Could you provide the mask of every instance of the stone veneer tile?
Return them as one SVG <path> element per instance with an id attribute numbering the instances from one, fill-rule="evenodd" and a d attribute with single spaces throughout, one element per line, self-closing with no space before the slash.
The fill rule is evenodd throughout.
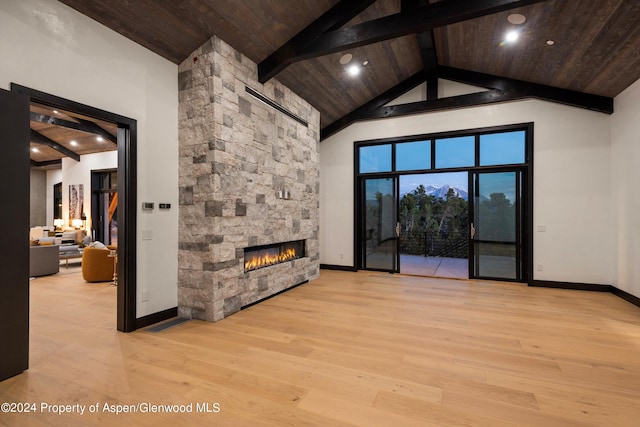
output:
<path id="1" fill-rule="evenodd" d="M 179 180 L 180 192 L 179 215 L 179 272 L 178 276 L 179 312 L 181 316 L 216 321 L 237 311 L 244 306 L 305 281 L 314 279 L 318 275 L 319 173 L 319 113 L 310 105 L 274 79 L 263 85 L 257 82 L 257 65 L 216 37 L 212 37 L 179 66 Z M 244 274 L 244 247 L 253 246 L 304 238 L 308 246 L 305 258 Z M 308 129 L 245 93 L 245 85 L 259 91 L 309 122 Z M 289 190 L 291 200 L 278 199 L 276 195 L 279 190 Z"/>

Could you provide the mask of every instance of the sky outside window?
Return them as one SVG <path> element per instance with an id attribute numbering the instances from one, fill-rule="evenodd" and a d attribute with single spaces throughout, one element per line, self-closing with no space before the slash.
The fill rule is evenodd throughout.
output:
<path id="1" fill-rule="evenodd" d="M 396 170 L 401 171 L 431 169 L 431 141 L 417 141 L 413 142 L 396 143 Z"/>
<path id="2" fill-rule="evenodd" d="M 525 131 L 510 132 L 480 135 L 480 166 L 511 164 L 520 164 L 525 162 Z"/>
<path id="3" fill-rule="evenodd" d="M 385 144 L 383 145 L 365 146 L 359 148 L 359 172 L 362 173 L 385 172 L 391 172 L 391 144 Z"/>
<path id="4" fill-rule="evenodd" d="M 460 137 L 441 139 L 436 140 L 436 153 L 435 157 L 436 161 L 436 168 L 471 167 L 475 165 L 475 136 Z"/>

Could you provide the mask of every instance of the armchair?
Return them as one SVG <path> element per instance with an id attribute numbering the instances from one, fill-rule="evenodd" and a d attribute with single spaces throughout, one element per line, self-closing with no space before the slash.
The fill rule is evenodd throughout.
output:
<path id="1" fill-rule="evenodd" d="M 109 257 L 110 251 L 109 249 L 100 249 L 89 247 L 85 247 L 82 254 L 82 271 L 83 279 L 88 282 L 101 282 L 110 281 L 113 279 L 114 271 L 114 257 Z"/>

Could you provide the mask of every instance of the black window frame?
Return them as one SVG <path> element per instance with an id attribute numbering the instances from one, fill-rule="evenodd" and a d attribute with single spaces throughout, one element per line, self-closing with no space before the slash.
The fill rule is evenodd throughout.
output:
<path id="1" fill-rule="evenodd" d="M 523 279 L 529 286 L 533 286 L 533 210 L 534 178 L 533 151 L 534 121 L 521 123 L 432 133 L 366 140 L 354 141 L 354 190 L 353 247 L 354 271 L 359 270 L 362 263 L 359 247 L 360 243 L 359 220 L 361 216 L 360 200 L 360 183 L 363 178 L 370 177 L 398 176 L 403 175 L 446 172 L 476 172 L 513 169 L 518 168 L 524 170 L 523 177 L 523 190 L 526 190 L 526 196 L 522 199 L 525 204 L 523 209 L 524 215 L 522 250 L 526 252 Z M 525 154 L 524 163 L 490 165 L 480 166 L 480 135 L 514 132 L 515 131 L 525 131 Z M 474 166 L 470 167 L 448 168 L 436 168 L 435 140 L 463 136 L 475 136 L 475 157 Z M 427 169 L 407 170 L 396 170 L 395 143 L 422 141 L 431 139 L 431 168 Z M 360 147 L 383 144 L 392 144 L 392 166 L 390 172 L 370 172 L 360 173 L 359 166 L 359 151 Z"/>

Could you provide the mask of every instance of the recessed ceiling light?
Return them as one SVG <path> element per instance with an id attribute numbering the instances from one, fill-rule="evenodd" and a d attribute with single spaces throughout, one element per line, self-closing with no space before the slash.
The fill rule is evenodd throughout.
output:
<path id="1" fill-rule="evenodd" d="M 506 42 L 512 43 L 518 40 L 519 36 L 519 32 L 512 30 L 507 33 L 505 39 Z"/>
<path id="2" fill-rule="evenodd" d="M 547 40 L 546 43 L 548 46 L 552 46 L 556 43 L 552 40 Z"/>
<path id="3" fill-rule="evenodd" d="M 70 140 L 70 144 L 73 146 L 77 146 L 78 145 L 77 141 L 73 140 L 71 142 Z"/>
<path id="4" fill-rule="evenodd" d="M 525 16 L 521 14 L 509 14 L 507 18 L 508 22 L 515 25 L 519 25 L 523 24 L 526 20 Z"/>
<path id="5" fill-rule="evenodd" d="M 104 140 L 104 138 L 100 136 L 97 136 L 96 139 L 98 142 L 103 142 Z"/>
<path id="6" fill-rule="evenodd" d="M 359 66 L 354 64 L 354 65 L 349 66 L 347 69 L 348 74 L 353 77 L 357 76 L 359 74 L 361 70 Z"/>
<path id="7" fill-rule="evenodd" d="M 343 65 L 345 65 L 349 63 L 352 59 L 352 54 L 348 53 L 346 54 L 344 54 L 340 59 L 340 63 Z"/>
<path id="8" fill-rule="evenodd" d="M 55 114 L 58 114 L 58 111 L 57 110 L 53 110 L 54 115 Z"/>
<path id="9" fill-rule="evenodd" d="M 364 66 L 368 65 L 369 61 L 367 60 L 365 60 L 362 65 Z"/>
<path id="10" fill-rule="evenodd" d="M 39 152 L 39 149 L 34 147 L 35 148 L 30 149 L 33 150 L 31 151 L 35 153 Z"/>

